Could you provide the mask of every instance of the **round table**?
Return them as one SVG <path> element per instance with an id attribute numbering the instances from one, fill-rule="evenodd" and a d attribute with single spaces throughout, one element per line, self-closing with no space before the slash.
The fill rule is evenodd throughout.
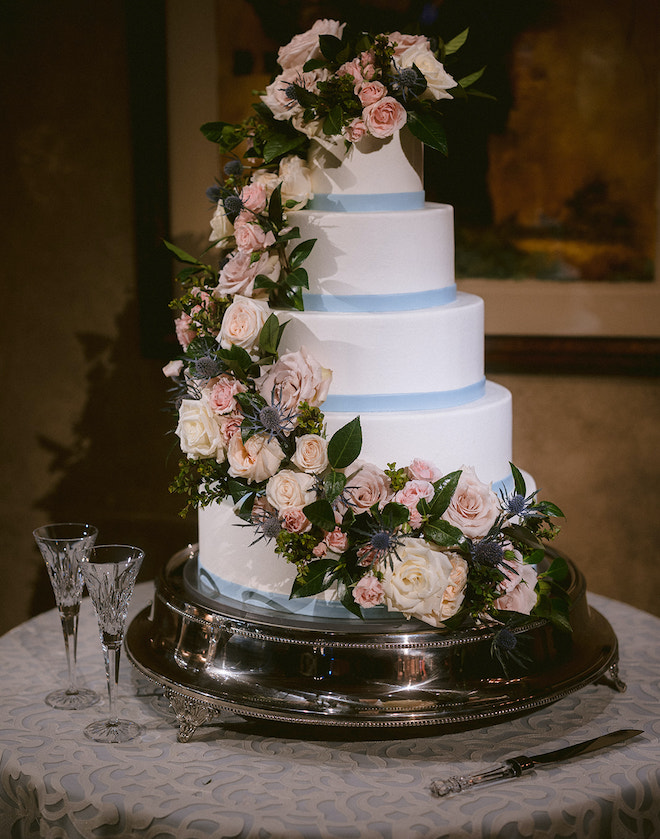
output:
<path id="1" fill-rule="evenodd" d="M 588 601 L 608 619 L 620 639 L 620 674 L 629 689 L 621 694 L 604 685 L 592 685 L 529 715 L 471 731 L 441 735 L 429 733 L 394 740 L 377 731 L 343 740 L 348 734 L 306 726 L 272 728 L 225 713 L 198 729 L 190 743 L 178 742 L 176 720 L 161 689 L 137 673 L 124 656 L 120 673 L 119 712 L 146 727 L 141 739 L 122 745 L 96 744 L 83 737 L 82 728 L 107 710 L 103 659 L 93 609 L 86 598 L 80 616 L 78 666 L 80 681 L 104 694 L 101 704 L 82 711 L 58 711 L 44 704 L 44 694 L 67 679 L 59 617 L 55 610 L 39 615 L 0 638 L 3 677 L 0 686 L 0 837 L 129 837 L 195 839 L 241 837 L 289 839 L 387 839 L 494 837 L 505 839 L 517 837 L 647 837 L 660 835 L 660 619 L 618 602 L 591 594 Z M 432 779 L 480 771 L 509 757 L 551 750 L 621 728 L 639 728 L 644 734 L 618 746 L 536 770 L 519 778 L 438 799 L 429 793 Z M 135 589 L 129 621 L 153 595 L 153 584 L 144 582 Z"/>

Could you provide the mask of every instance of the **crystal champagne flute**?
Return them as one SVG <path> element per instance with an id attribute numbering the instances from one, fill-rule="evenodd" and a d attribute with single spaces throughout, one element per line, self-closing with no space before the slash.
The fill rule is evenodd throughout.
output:
<path id="1" fill-rule="evenodd" d="M 123 640 L 129 603 L 145 553 L 139 548 L 126 545 L 103 545 L 96 547 L 86 556 L 81 559 L 80 567 L 98 618 L 100 637 L 104 655 L 109 701 L 109 718 L 91 723 L 85 729 L 85 736 L 97 742 L 119 743 L 131 740 L 141 733 L 142 727 L 133 721 L 119 718 L 115 712 L 121 645 Z"/>
<path id="2" fill-rule="evenodd" d="M 58 523 L 35 528 L 33 535 L 47 567 L 61 621 L 64 637 L 68 670 L 68 688 L 55 690 L 47 695 L 45 701 L 54 708 L 76 710 L 86 708 L 98 702 L 100 698 L 95 691 L 78 687 L 76 677 L 77 633 L 80 606 L 84 584 L 79 567 L 79 560 L 84 558 L 93 547 L 98 531 L 93 525 L 81 523 Z"/>

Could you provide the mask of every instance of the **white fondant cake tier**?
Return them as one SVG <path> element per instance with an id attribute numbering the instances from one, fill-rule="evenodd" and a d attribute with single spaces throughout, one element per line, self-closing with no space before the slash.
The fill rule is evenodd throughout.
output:
<path id="1" fill-rule="evenodd" d="M 287 323 L 280 346 L 282 354 L 304 346 L 322 366 L 332 370 L 332 386 L 325 409 L 339 399 L 347 411 L 359 410 L 352 396 L 379 395 L 382 410 L 427 407 L 443 407 L 442 397 L 451 398 L 452 392 L 481 385 L 484 374 L 484 325 L 483 302 L 478 296 L 460 293 L 454 301 L 443 306 L 403 312 L 355 313 L 278 311 L 281 323 Z M 452 403 L 474 399 L 474 395 L 453 398 Z M 420 397 L 427 399 L 423 405 L 410 401 Z"/>
<path id="2" fill-rule="evenodd" d="M 305 264 L 309 277 L 309 291 L 304 293 L 305 310 L 316 309 L 322 305 L 328 311 L 400 311 L 405 308 L 420 308 L 450 301 L 455 291 L 453 213 L 452 206 L 427 203 L 423 209 L 406 212 L 356 213 L 300 211 L 288 215 L 291 224 L 300 228 L 301 240 L 316 239 L 315 244 Z M 318 300 L 321 295 L 339 299 Z"/>

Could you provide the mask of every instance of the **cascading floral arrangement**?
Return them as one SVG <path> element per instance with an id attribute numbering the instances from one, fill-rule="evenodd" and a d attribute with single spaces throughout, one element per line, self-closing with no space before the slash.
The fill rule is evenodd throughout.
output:
<path id="1" fill-rule="evenodd" d="M 184 354 L 163 369 L 172 380 L 178 439 L 184 456 L 172 489 L 188 496 L 186 509 L 231 498 L 240 521 L 254 529 L 254 540 L 272 540 L 274 552 L 297 568 L 291 597 L 316 596 L 332 586 L 347 610 L 361 617 L 362 609 L 381 605 L 437 627 L 453 627 L 468 619 L 500 627 L 494 652 L 510 651 L 516 639 L 508 629 L 530 614 L 547 618 L 569 630 L 567 601 L 560 588 L 568 567 L 559 556 L 539 573 L 560 509 L 527 493 L 523 474 L 513 465 L 514 490 L 497 494 L 468 467 L 446 475 L 422 457 L 402 466 L 390 462 L 384 470 L 360 459 L 362 436 L 359 416 L 327 439 L 322 407 L 332 376 L 304 348 L 279 355 L 278 347 L 284 328 L 274 310 L 303 307 L 302 291 L 309 283 L 303 264 L 315 241 L 303 241 L 286 214 L 304 207 L 310 195 L 309 173 L 302 157 L 310 137 L 331 137 L 333 143 L 352 143 L 366 130 L 378 135 L 387 121 L 373 104 L 399 114 L 389 127 L 399 131 L 401 107 L 412 131 L 424 141 L 442 136 L 433 106 L 456 86 L 426 39 L 419 36 L 349 34 L 335 21 L 321 21 L 279 51 L 283 73 L 268 87 L 254 117 L 239 127 L 216 122 L 201 129 L 227 153 L 248 137 L 249 145 L 241 161 L 236 154 L 224 167 L 225 178 L 207 191 L 214 207 L 210 250 L 219 251 L 218 268 L 168 243 L 168 248 L 184 266 L 178 277 L 182 292 L 172 305 L 178 312 L 175 329 Z"/>

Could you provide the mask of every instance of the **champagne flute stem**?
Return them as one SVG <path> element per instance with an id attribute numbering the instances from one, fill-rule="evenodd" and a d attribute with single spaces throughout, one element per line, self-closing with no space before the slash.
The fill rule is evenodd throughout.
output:
<path id="1" fill-rule="evenodd" d="M 79 604 L 72 606 L 66 606 L 60 607 L 60 615 L 64 639 L 67 662 L 68 674 L 68 686 L 67 693 L 72 694 L 77 693 L 76 669 L 77 647 L 77 636 L 79 612 Z"/>
<path id="2" fill-rule="evenodd" d="M 121 643 L 108 645 L 103 645 L 106 669 L 107 682 L 109 702 L 109 724 L 115 724 L 119 721 L 116 711 L 116 702 L 120 659 Z"/>

